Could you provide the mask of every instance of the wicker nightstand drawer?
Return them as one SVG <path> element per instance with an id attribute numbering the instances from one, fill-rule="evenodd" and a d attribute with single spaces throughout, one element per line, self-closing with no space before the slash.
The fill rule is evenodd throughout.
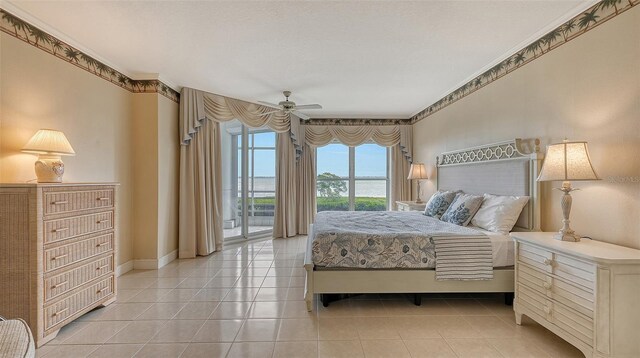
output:
<path id="1" fill-rule="evenodd" d="M 114 262 L 113 253 L 109 255 L 95 260 L 89 263 L 69 270 L 60 274 L 45 276 L 44 284 L 45 302 L 49 302 L 53 299 L 97 278 L 114 272 Z"/>
<path id="2" fill-rule="evenodd" d="M 113 240 L 114 236 L 113 232 L 101 235 L 90 237 L 83 239 L 79 239 L 70 243 L 49 248 L 44 251 L 44 271 L 49 272 L 54 270 L 83 260 L 113 250 L 114 244 Z"/>
<path id="3" fill-rule="evenodd" d="M 98 190 L 87 188 L 80 188 L 80 190 L 68 191 L 59 190 L 51 191 L 45 191 L 43 194 L 43 201 L 44 216 L 48 215 L 77 212 L 78 211 L 102 208 L 111 208 L 114 204 L 114 188 L 107 188 Z"/>
<path id="4" fill-rule="evenodd" d="M 113 211 L 106 211 L 92 214 L 53 220 L 48 220 L 44 222 L 44 242 L 49 243 L 64 240 L 68 238 L 106 230 L 112 229 L 114 222 L 114 215 Z"/>

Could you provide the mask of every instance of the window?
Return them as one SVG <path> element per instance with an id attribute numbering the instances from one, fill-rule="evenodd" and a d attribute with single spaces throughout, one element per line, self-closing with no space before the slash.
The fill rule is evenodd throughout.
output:
<path id="1" fill-rule="evenodd" d="M 317 149 L 317 208 L 318 212 L 327 210 L 340 211 L 383 211 L 388 209 L 388 149 L 373 143 L 369 143 L 354 147 L 349 147 L 342 144 L 333 143 Z"/>

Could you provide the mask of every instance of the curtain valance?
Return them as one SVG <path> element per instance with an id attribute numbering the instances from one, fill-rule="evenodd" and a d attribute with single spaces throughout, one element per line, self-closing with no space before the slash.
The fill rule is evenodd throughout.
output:
<path id="1" fill-rule="evenodd" d="M 331 142 L 336 140 L 348 146 L 357 146 L 371 140 L 382 146 L 391 147 L 399 144 L 406 159 L 410 162 L 412 161 L 412 130 L 411 125 L 379 126 L 330 126 L 304 125 L 304 132 L 306 143 L 312 146 L 323 146 Z"/>
<path id="2" fill-rule="evenodd" d="M 281 111 L 274 112 L 273 108 L 189 88 L 183 88 L 181 92 L 181 120 L 180 124 L 181 144 L 188 145 L 194 133 L 198 131 L 202 120 L 207 119 L 219 122 L 223 122 L 236 119 L 249 127 L 268 127 L 278 133 L 286 132 L 291 130 L 291 136 L 295 143 L 300 142 L 299 125 L 299 119 L 295 116 L 292 125 L 291 116 Z M 302 145 L 297 143 L 297 147 Z"/>

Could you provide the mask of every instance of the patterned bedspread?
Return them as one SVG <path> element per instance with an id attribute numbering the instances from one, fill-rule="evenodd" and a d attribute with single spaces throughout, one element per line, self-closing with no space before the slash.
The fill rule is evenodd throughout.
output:
<path id="1" fill-rule="evenodd" d="M 317 214 L 314 226 L 314 237 L 312 245 L 312 259 L 315 265 L 322 267 L 373 268 L 435 268 L 436 264 L 435 246 L 431 237 L 473 237 L 484 238 L 491 245 L 488 237 L 472 229 L 441 221 L 424 215 L 420 212 L 406 212 L 388 211 L 386 212 L 321 212 Z"/>

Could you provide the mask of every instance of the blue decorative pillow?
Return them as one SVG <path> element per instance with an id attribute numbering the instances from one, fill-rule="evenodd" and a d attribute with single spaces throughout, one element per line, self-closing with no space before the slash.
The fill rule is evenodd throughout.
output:
<path id="1" fill-rule="evenodd" d="M 427 203 L 425 208 L 424 215 L 433 217 L 439 219 L 445 212 L 454 200 L 456 196 L 456 192 L 448 191 L 439 191 L 434 193 Z"/>
<path id="2" fill-rule="evenodd" d="M 471 220 L 480 207 L 483 201 L 483 197 L 474 195 L 459 193 L 456 196 L 453 202 L 444 213 L 441 218 L 442 221 L 448 222 L 465 227 Z"/>

